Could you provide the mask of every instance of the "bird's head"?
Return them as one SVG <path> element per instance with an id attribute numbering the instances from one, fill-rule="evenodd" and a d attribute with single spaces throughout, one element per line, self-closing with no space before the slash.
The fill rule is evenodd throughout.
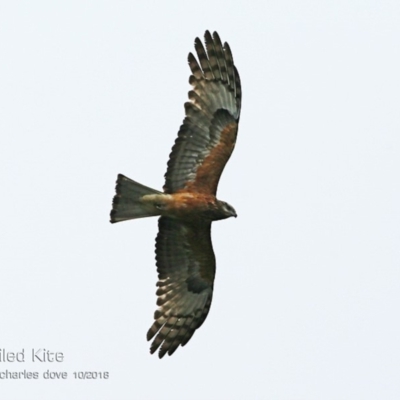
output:
<path id="1" fill-rule="evenodd" d="M 237 214 L 235 210 L 231 205 L 226 202 L 222 201 L 219 201 L 219 209 L 221 212 L 221 219 L 232 217 L 237 217 Z"/>

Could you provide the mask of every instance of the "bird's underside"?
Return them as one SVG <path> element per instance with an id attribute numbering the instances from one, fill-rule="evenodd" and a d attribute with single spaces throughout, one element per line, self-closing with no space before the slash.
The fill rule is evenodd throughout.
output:
<path id="1" fill-rule="evenodd" d="M 144 186 L 120 174 L 118 178 L 111 216 L 111 223 L 132 219 L 159 215 L 159 230 L 156 240 L 156 261 L 158 273 L 157 292 L 157 309 L 154 315 L 155 320 L 147 334 L 148 341 L 154 338 L 149 352 L 153 353 L 159 349 L 159 357 L 173 354 L 179 345 L 184 346 L 207 317 L 212 300 L 215 271 L 215 259 L 211 239 L 211 222 L 237 215 L 235 211 L 228 203 L 217 200 L 216 195 L 219 179 L 235 145 L 241 106 L 241 88 L 239 76 L 228 44 L 223 45 L 217 33 L 211 34 L 206 30 L 205 37 L 206 49 L 197 37 L 194 43 L 198 60 L 190 53 L 188 59 L 192 74 L 189 81 L 192 86 L 189 96 L 189 102 L 185 103 L 185 117 L 170 155 L 163 192 Z"/>

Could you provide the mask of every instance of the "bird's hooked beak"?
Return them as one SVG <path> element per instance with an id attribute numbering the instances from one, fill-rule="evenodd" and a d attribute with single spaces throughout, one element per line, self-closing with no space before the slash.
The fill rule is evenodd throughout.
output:
<path id="1" fill-rule="evenodd" d="M 229 206 L 230 210 L 229 208 L 229 216 L 231 216 L 237 218 L 237 214 L 235 209 L 231 206 Z"/>

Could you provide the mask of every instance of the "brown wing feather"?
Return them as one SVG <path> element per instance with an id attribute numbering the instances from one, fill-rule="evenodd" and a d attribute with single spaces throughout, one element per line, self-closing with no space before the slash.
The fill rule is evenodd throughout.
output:
<path id="1" fill-rule="evenodd" d="M 149 352 L 153 353 L 161 346 L 158 357 L 162 358 L 167 352 L 170 356 L 180 345 L 184 345 L 189 341 L 196 329 L 200 327 L 208 315 L 212 298 L 215 273 L 215 259 L 210 236 L 211 222 L 186 222 L 162 216 L 159 220 L 159 231 L 156 241 L 156 256 L 159 280 L 157 284 L 158 288 L 157 292 L 158 298 L 157 303 L 159 307 L 154 316 L 155 321 L 147 333 L 147 339 L 150 340 L 155 336 Z"/>
<path id="2" fill-rule="evenodd" d="M 206 51 L 199 38 L 195 39 L 195 47 L 199 62 L 190 52 L 188 59 L 192 74 L 189 81 L 193 88 L 189 93 L 189 101 L 185 105 L 186 117 L 179 131 L 177 139 L 172 149 L 165 178 L 164 192 L 169 193 L 174 193 L 178 191 L 195 191 L 215 195 L 221 174 L 233 150 L 236 138 L 240 114 L 241 98 L 241 90 L 240 79 L 228 44 L 226 42 L 223 47 L 221 41 L 216 31 L 212 36 L 207 30 L 205 34 Z"/>

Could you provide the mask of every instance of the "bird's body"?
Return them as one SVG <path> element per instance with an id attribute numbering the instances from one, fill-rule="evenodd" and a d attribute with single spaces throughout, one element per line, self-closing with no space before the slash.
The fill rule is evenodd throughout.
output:
<path id="1" fill-rule="evenodd" d="M 161 346 L 158 357 L 173 353 L 179 345 L 185 345 L 205 320 L 211 304 L 215 271 L 215 259 L 211 239 L 211 222 L 237 215 L 232 206 L 216 198 L 217 186 L 223 170 L 235 146 L 241 105 L 241 87 L 238 73 L 233 63 L 232 55 L 228 43 L 222 44 L 217 33 L 205 32 L 206 52 L 199 38 L 195 39 L 195 46 L 200 64 L 190 52 L 188 59 L 192 74 L 189 81 L 194 88 L 189 93 L 190 102 L 185 103 L 186 116 L 171 153 L 165 178 L 164 193 L 140 184 L 120 174 L 118 178 L 111 216 L 111 222 L 154 216 L 159 216 L 159 231 L 156 241 L 156 258 L 158 271 L 157 310 L 154 315 L 155 321 L 147 333 L 148 341 L 155 336 L 151 348 L 151 354 Z"/>
<path id="2" fill-rule="evenodd" d="M 196 194 L 188 192 L 180 192 L 182 193 L 168 194 L 151 194 L 143 196 L 142 199 L 143 203 L 151 204 L 160 211 L 160 215 L 172 217 L 184 220 L 201 219 L 206 219 L 211 221 L 215 221 L 221 219 L 226 218 L 226 214 L 221 209 L 220 201 L 214 196 L 209 194 Z"/>

